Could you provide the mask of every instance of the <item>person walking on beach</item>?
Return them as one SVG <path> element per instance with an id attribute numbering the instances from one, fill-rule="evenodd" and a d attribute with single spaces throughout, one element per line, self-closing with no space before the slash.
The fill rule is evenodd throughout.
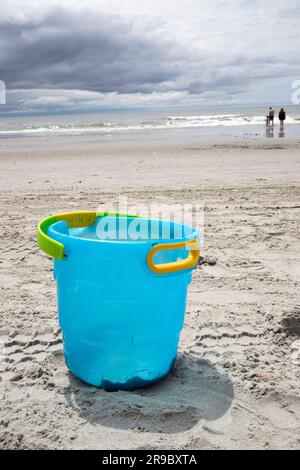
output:
<path id="1" fill-rule="evenodd" d="M 280 123 L 280 129 L 283 130 L 284 126 L 284 122 L 286 119 L 286 114 L 284 108 L 281 108 L 281 109 L 278 116 Z"/>
<path id="2" fill-rule="evenodd" d="M 274 123 L 274 111 L 272 107 L 270 107 L 269 110 L 268 119 L 269 117 L 269 125 L 270 123 L 273 127 Z"/>

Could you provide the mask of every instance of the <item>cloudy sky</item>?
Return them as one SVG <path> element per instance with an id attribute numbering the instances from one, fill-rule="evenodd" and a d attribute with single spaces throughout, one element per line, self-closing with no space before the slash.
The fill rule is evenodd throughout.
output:
<path id="1" fill-rule="evenodd" d="M 0 107 L 0 112 L 52 112 L 93 111 L 108 109 L 172 106 L 254 103 L 290 103 L 292 81 L 300 79 L 300 0 L 274 0 L 270 3 L 262 0 L 148 0 L 144 3 L 139 0 L 59 0 L 2 0 L 0 23 L 0 80 L 5 81 L 7 89 L 7 104 Z"/>

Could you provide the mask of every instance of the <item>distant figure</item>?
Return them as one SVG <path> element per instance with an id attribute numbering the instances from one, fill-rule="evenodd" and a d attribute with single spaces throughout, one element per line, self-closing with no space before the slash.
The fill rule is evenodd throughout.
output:
<path id="1" fill-rule="evenodd" d="M 279 113 L 278 117 L 280 121 L 280 127 L 283 131 L 284 126 L 284 122 L 286 119 L 286 114 L 284 109 L 282 107 Z"/>
<path id="2" fill-rule="evenodd" d="M 269 125 L 270 123 L 273 127 L 274 123 L 274 111 L 272 107 L 270 107 L 269 110 L 268 119 L 269 117 Z"/>

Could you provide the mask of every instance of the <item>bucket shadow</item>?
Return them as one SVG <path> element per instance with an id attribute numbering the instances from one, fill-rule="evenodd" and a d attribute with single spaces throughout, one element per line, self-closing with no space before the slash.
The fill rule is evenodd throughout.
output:
<path id="1" fill-rule="evenodd" d="M 153 432 L 176 433 L 190 429 L 202 419 L 212 421 L 222 417 L 230 407 L 234 397 L 233 383 L 228 375 L 220 373 L 210 362 L 193 356 L 185 356 L 179 354 L 174 371 L 161 382 L 148 387 L 131 391 L 108 392 L 88 385 L 76 378 L 70 373 L 69 378 L 70 384 L 65 391 L 65 399 L 78 413 L 80 417 L 95 425 L 99 424 L 116 429 L 137 430 L 147 432 Z"/>

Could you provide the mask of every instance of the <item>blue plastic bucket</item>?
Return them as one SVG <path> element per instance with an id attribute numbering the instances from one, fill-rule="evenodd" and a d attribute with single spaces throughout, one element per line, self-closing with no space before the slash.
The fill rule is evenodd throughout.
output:
<path id="1" fill-rule="evenodd" d="M 183 326 L 188 286 L 191 281 L 191 275 L 199 257 L 198 234 L 193 228 L 174 223 L 127 216 L 96 215 L 87 220 L 86 213 L 68 213 L 46 219 L 39 224 L 38 245 L 54 258 L 54 275 L 57 285 L 59 323 L 62 330 L 66 364 L 73 374 L 89 384 L 107 389 L 132 389 L 150 384 L 167 375 L 174 368 L 180 333 Z"/>

